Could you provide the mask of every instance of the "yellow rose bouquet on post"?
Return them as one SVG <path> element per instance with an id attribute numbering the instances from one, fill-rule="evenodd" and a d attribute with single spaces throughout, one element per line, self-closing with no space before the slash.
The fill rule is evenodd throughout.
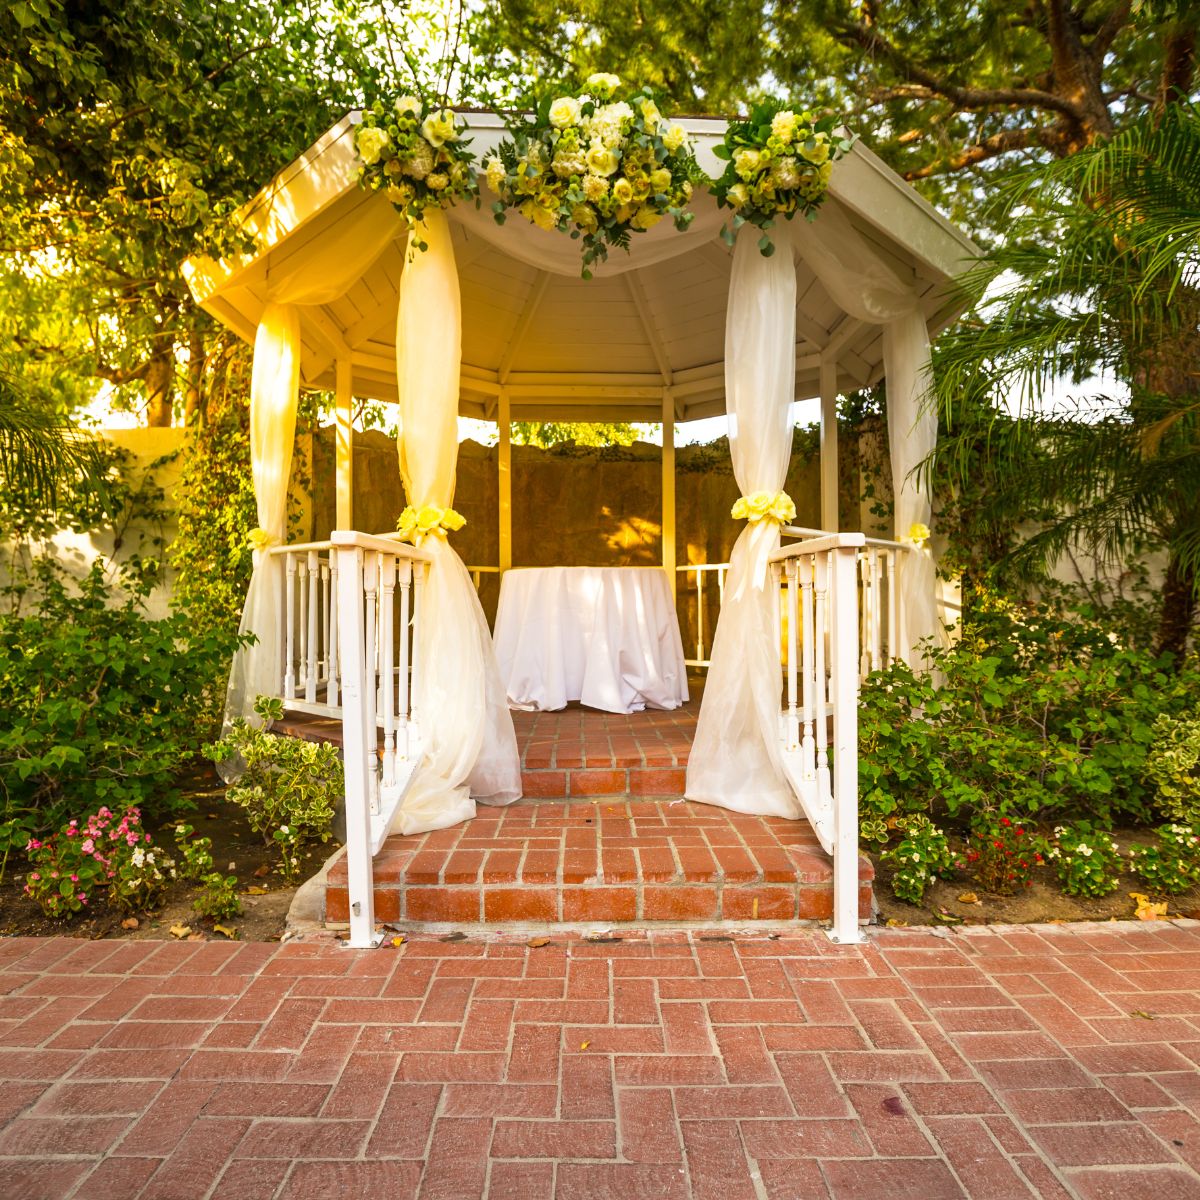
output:
<path id="1" fill-rule="evenodd" d="M 417 224 L 428 206 L 448 207 L 462 199 L 479 196 L 470 142 L 462 136 L 465 126 L 451 109 L 430 103 L 412 94 L 390 101 L 377 100 L 363 111 L 354 134 L 354 143 L 359 162 L 359 183 L 369 190 L 382 191 L 411 224 Z"/>
<path id="2" fill-rule="evenodd" d="M 668 216 L 679 230 L 687 229 L 694 215 L 687 209 L 694 187 L 702 178 L 683 127 L 664 118 L 650 90 L 640 89 L 619 98 L 620 80 L 614 75 L 596 74 L 577 92 L 541 98 L 532 114 L 518 114 L 507 122 L 510 135 L 484 164 L 488 187 L 497 197 L 492 206 L 497 223 L 503 223 L 510 208 L 542 229 L 563 231 L 582 242 L 582 278 L 591 279 L 593 264 L 606 260 L 610 246 L 629 249 L 631 234 L 648 230 Z"/>
<path id="3" fill-rule="evenodd" d="M 741 497 L 732 505 L 731 516 L 735 519 L 744 519 L 753 524 L 768 520 L 780 525 L 788 524 L 796 518 L 796 510 L 792 498 L 783 490 L 774 493 L 763 491 L 756 491 Z"/>
<path id="4" fill-rule="evenodd" d="M 433 505 L 424 505 L 417 507 L 409 505 L 403 511 L 396 525 L 402 539 L 418 546 L 428 537 L 433 536 L 445 540 L 448 533 L 461 529 L 465 524 L 465 518 L 452 508 Z"/>
<path id="5" fill-rule="evenodd" d="M 818 118 L 811 111 L 797 110 L 778 100 L 756 105 L 746 121 L 729 123 L 723 143 L 713 149 L 716 156 L 728 163 L 724 172 L 712 185 L 719 204 L 734 211 L 732 226 L 724 229 L 721 236 L 732 246 L 736 230 L 747 221 L 762 230 L 758 248 L 765 257 L 773 253 L 774 245 L 768 231 L 779 217 L 790 221 L 798 211 L 811 220 L 826 194 L 835 161 L 850 150 L 855 139 L 838 134 L 839 118 L 831 115 Z"/>

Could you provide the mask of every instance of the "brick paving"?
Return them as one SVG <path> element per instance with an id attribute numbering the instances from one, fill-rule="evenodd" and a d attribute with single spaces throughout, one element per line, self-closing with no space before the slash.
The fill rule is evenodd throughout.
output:
<path id="1" fill-rule="evenodd" d="M 389 838 L 374 862 L 375 917 L 382 921 L 503 925 L 540 923 L 572 926 L 621 923 L 667 924 L 828 919 L 832 913 L 832 867 L 807 822 L 749 815 L 682 801 L 617 800 L 526 804 L 500 808 L 479 807 L 477 818 L 458 826 L 425 834 Z M 345 857 L 333 864 L 327 876 L 326 919 L 332 923 L 348 921 Z M 872 862 L 864 856 L 860 862 L 862 919 L 871 917 Z"/>
<path id="2" fill-rule="evenodd" d="M 0 1188 L 4 1200 L 301 1200 L 307 1198 L 558 1200 L 656 1197 L 665 1200 L 799 1200 L 803 1198 L 1189 1200 L 1200 1194 L 1200 924 L 1179 922 L 956 930 L 878 930 L 865 947 L 835 947 L 814 931 L 750 934 L 657 932 L 604 943 L 561 937 L 540 948 L 495 935 L 447 941 L 427 935 L 373 952 L 352 952 L 323 940 L 264 945 L 12 939 L 0 943 Z"/>

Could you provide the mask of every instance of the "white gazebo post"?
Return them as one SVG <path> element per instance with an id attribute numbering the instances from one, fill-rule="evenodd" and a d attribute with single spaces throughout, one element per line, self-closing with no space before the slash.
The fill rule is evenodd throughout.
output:
<path id="1" fill-rule="evenodd" d="M 820 416 L 819 469 L 820 473 L 820 527 L 829 533 L 839 532 L 839 457 L 837 415 L 837 359 L 823 355 L 819 366 Z"/>
<path id="2" fill-rule="evenodd" d="M 335 428 L 336 528 L 343 530 L 353 529 L 353 425 L 352 364 L 348 357 L 340 357 L 336 360 L 335 387 L 336 413 Z"/>
<path id="3" fill-rule="evenodd" d="M 676 567 L 676 490 L 675 467 L 675 413 L 672 389 L 668 386 L 663 389 L 662 410 L 662 450 L 661 461 L 662 483 L 662 555 L 663 569 L 667 574 L 673 597 L 676 593 L 677 572 Z"/>
<path id="4" fill-rule="evenodd" d="M 511 465 L 511 410 L 508 390 L 502 387 L 499 392 L 497 406 L 497 418 L 499 438 L 498 447 L 498 509 L 499 519 L 498 542 L 498 563 L 501 574 L 512 567 L 512 488 Z"/>

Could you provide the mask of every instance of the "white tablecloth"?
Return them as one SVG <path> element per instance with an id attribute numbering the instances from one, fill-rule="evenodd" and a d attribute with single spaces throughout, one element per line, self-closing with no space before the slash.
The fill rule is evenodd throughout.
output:
<path id="1" fill-rule="evenodd" d="M 494 635 L 495 650 L 511 708 L 557 711 L 574 699 L 587 706 L 612 712 L 638 712 L 646 708 L 675 709 L 688 699 L 686 668 L 674 602 L 666 574 L 662 569 L 569 567 L 508 570 L 502 578 Z"/>

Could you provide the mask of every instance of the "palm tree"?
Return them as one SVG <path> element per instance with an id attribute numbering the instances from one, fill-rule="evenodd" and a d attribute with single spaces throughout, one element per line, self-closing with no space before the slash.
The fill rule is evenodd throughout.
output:
<path id="1" fill-rule="evenodd" d="M 1052 515 L 1013 554 L 1048 562 L 1074 545 L 1111 561 L 1152 544 L 1166 549 L 1167 561 L 1157 637 L 1158 648 L 1182 656 L 1196 615 L 1200 569 L 1200 114 L 1190 105 L 1172 105 L 1111 140 L 1021 177 L 1003 199 L 1008 240 L 983 256 L 962 282 L 974 304 L 973 315 L 940 341 L 934 366 L 945 437 L 939 447 L 939 472 L 966 484 L 978 450 L 977 402 L 981 392 L 1015 403 L 1022 418 L 1006 431 L 1004 503 L 1027 496 L 1030 510 L 1048 504 Z M 1097 375 L 1117 381 L 1116 396 L 1075 403 L 1074 411 L 1039 414 L 1038 402 L 1050 385 L 1065 377 L 1078 384 Z"/>
<path id="2" fill-rule="evenodd" d="M 70 422 L 47 405 L 41 404 L 14 378 L 0 373 L 0 483 L 10 497 L 16 494 L 28 507 L 53 512 L 69 489 L 81 483 L 98 491 L 104 498 L 107 465 L 97 443 L 83 434 Z"/>

